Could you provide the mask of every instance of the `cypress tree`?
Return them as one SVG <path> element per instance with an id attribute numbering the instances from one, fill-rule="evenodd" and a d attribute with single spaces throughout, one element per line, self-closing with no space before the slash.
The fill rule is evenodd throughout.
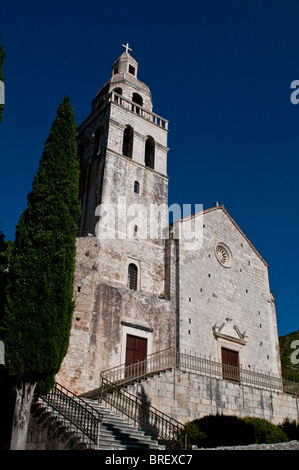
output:
<path id="1" fill-rule="evenodd" d="M 79 203 L 79 168 L 77 156 L 76 131 L 73 110 L 70 105 L 69 98 L 65 98 L 60 104 L 41 158 L 38 171 L 34 178 L 32 191 L 28 196 L 28 206 L 21 216 L 16 228 L 16 234 L 9 272 L 4 321 L 4 339 L 6 354 L 6 367 L 16 386 L 16 402 L 13 425 L 11 449 L 19 449 L 25 447 L 30 408 L 33 394 L 37 384 L 43 384 L 44 392 L 49 391 L 59 370 L 68 348 L 73 308 L 73 281 L 75 261 L 75 241 L 77 229 L 77 222 L 80 214 Z"/>

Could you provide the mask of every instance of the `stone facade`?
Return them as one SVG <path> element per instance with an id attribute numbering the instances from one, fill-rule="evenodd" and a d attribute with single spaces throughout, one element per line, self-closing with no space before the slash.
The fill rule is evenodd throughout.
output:
<path id="1" fill-rule="evenodd" d="M 186 241 L 179 240 L 179 306 L 179 348 L 193 355 L 206 355 L 213 360 L 221 362 L 221 348 L 225 347 L 239 352 L 239 366 L 258 370 L 279 377 L 281 373 L 279 349 L 274 298 L 269 289 L 268 266 L 224 208 L 220 206 L 202 212 L 194 217 L 200 217 L 203 228 L 201 242 L 198 249 L 186 249 Z M 219 244 L 228 248 L 226 264 L 219 262 L 216 251 Z"/>
<path id="2" fill-rule="evenodd" d="M 179 219 L 169 229 L 164 209 L 168 209 L 167 143 L 168 121 L 153 113 L 151 94 L 147 86 L 137 78 L 138 63 L 126 51 L 113 65 L 112 77 L 99 91 L 93 101 L 91 114 L 78 128 L 78 147 L 81 169 L 80 193 L 82 204 L 82 215 L 78 226 L 77 255 L 74 289 L 75 309 L 68 353 L 56 378 L 59 383 L 79 394 L 99 388 L 100 372 L 124 363 L 128 364 L 169 347 L 197 356 L 202 355 L 220 363 L 228 360 L 226 354 L 233 358 L 235 365 L 281 378 L 279 349 L 274 298 L 270 291 L 267 264 L 222 205 L 200 212 L 193 217 Z M 294 415 L 296 407 L 290 397 L 277 398 L 259 390 L 241 388 L 238 384 L 216 379 L 209 385 L 207 378 L 195 374 L 192 378 L 180 372 L 180 384 L 176 386 L 176 395 L 160 400 L 173 385 L 170 377 L 154 387 L 147 385 L 146 393 L 153 405 L 183 421 L 218 411 L 245 413 L 267 416 L 277 422 L 285 413 L 290 399 L 290 414 Z M 193 230 L 191 240 L 186 226 L 193 223 Z M 135 349 L 129 345 L 129 339 L 136 343 Z"/>

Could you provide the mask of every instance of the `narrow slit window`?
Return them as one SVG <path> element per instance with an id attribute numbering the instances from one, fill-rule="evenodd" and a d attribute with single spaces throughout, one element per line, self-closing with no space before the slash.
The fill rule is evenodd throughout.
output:
<path id="1" fill-rule="evenodd" d="M 134 193 L 139 194 L 140 190 L 140 185 L 138 181 L 135 181 L 134 184 Z"/>
<path id="2" fill-rule="evenodd" d="M 124 131 L 123 138 L 123 146 L 122 151 L 123 155 L 128 156 L 126 157 L 132 158 L 133 148 L 133 130 L 131 126 L 127 126 Z"/>
<path id="3" fill-rule="evenodd" d="M 132 263 L 131 263 L 128 268 L 128 285 L 129 289 L 133 290 L 137 290 L 137 278 L 138 270 L 136 265 Z"/>
<path id="4" fill-rule="evenodd" d="M 155 142 L 153 138 L 152 137 L 148 137 L 145 144 L 145 165 L 150 168 L 154 169 L 155 163 Z"/>

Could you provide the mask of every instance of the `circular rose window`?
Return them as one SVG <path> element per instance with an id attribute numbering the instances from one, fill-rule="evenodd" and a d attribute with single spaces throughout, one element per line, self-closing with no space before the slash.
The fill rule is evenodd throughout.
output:
<path id="1" fill-rule="evenodd" d="M 226 244 L 221 242 L 220 242 L 216 244 L 215 249 L 215 254 L 218 261 L 221 265 L 227 268 L 231 267 L 232 263 L 232 255 L 230 250 Z"/>

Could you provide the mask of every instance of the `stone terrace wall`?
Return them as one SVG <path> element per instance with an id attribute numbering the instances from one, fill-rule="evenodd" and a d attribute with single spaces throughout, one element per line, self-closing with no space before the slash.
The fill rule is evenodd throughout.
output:
<path id="1" fill-rule="evenodd" d="M 151 405 L 182 423 L 203 417 L 210 414 L 218 414 L 233 415 L 242 417 L 249 416 L 264 418 L 275 424 L 281 424 L 286 418 L 299 420 L 299 400 L 292 396 L 282 393 L 269 391 L 241 385 L 223 380 L 177 370 L 172 370 L 161 374 L 139 384 L 137 393 Z"/>

